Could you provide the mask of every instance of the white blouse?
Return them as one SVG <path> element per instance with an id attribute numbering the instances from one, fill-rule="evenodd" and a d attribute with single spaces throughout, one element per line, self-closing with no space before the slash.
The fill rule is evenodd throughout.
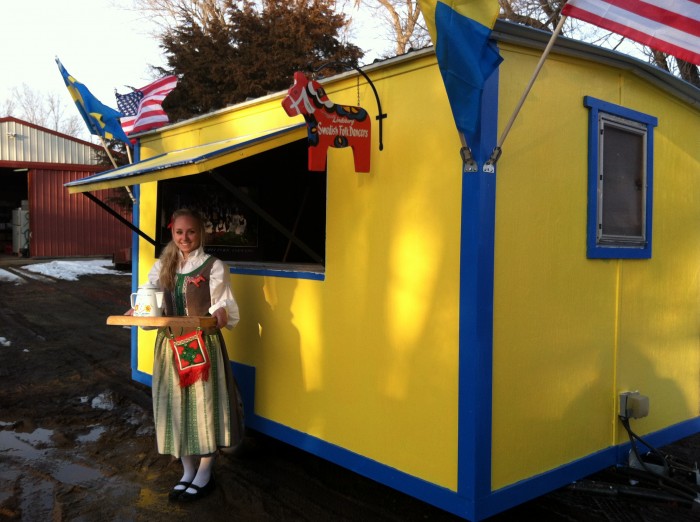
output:
<path id="1" fill-rule="evenodd" d="M 208 313 L 213 314 L 218 308 L 225 308 L 227 312 L 228 320 L 226 327 L 230 329 L 234 327 L 239 321 L 239 310 L 230 285 L 230 281 L 229 272 L 225 264 L 220 259 L 215 259 L 212 265 L 209 282 L 211 298 L 211 305 Z M 187 273 L 191 272 L 197 268 L 205 261 L 207 256 L 201 246 L 195 251 L 191 252 L 186 260 L 179 250 L 178 252 L 181 262 L 178 264 L 177 273 Z M 162 263 L 159 258 L 151 269 L 148 275 L 148 282 L 162 288 L 159 279 L 160 268 Z"/>

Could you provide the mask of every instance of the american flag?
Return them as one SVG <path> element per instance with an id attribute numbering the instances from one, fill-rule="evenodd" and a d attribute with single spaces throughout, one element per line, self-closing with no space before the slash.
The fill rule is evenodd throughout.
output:
<path id="1" fill-rule="evenodd" d="M 700 2 L 696 0 L 569 0 L 562 10 L 562 14 L 580 19 L 608 30 L 620 34 L 638 42 L 696 65 L 700 65 Z"/>
<path id="2" fill-rule="evenodd" d="M 121 119 L 122 127 L 127 135 L 151 130 L 163 126 L 169 122 L 168 117 L 162 107 L 162 103 L 165 98 L 177 85 L 177 78 L 174 74 L 161 78 L 142 88 L 124 95 L 116 93 L 118 110 L 124 115 Z"/>

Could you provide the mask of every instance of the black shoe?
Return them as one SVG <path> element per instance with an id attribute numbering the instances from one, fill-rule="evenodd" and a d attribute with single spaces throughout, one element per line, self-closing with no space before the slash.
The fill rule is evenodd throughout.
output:
<path id="1" fill-rule="evenodd" d="M 191 482 L 181 482 L 183 481 L 177 483 L 169 493 L 168 497 L 170 501 L 176 501 L 186 490 L 190 486 Z M 184 486 L 184 489 L 177 489 L 176 490 L 177 486 Z"/>
<path id="2" fill-rule="evenodd" d="M 214 491 L 215 487 L 215 482 L 213 474 L 209 481 L 206 485 L 202 486 L 197 486 L 194 484 L 189 484 L 188 488 L 181 493 L 176 499 L 180 502 L 191 502 L 203 498 L 207 496 Z M 189 493 L 187 489 L 194 489 L 196 493 Z"/>

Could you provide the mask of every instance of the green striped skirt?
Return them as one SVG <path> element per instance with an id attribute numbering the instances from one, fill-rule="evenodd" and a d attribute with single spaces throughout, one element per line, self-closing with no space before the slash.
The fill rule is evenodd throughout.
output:
<path id="1" fill-rule="evenodd" d="M 210 455 L 220 448 L 236 447 L 243 439 L 243 417 L 242 402 L 231 369 L 223 338 L 218 330 L 213 333 L 205 333 L 204 338 L 211 362 L 208 380 L 201 379 L 188 387 L 181 387 L 175 363 L 175 357 L 170 344 L 166 329 L 161 328 L 158 332 L 155 348 L 154 359 L 152 396 L 157 445 L 159 453 L 172 455 L 177 458 L 189 455 Z"/>

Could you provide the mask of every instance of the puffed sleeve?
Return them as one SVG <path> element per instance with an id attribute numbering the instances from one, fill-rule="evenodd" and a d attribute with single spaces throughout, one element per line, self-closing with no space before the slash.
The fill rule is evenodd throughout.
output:
<path id="1" fill-rule="evenodd" d="M 161 265 L 161 261 L 159 258 L 152 267 L 148 275 L 148 283 L 161 287 L 159 279 L 160 269 Z"/>
<path id="2" fill-rule="evenodd" d="M 211 306 L 209 309 L 209 313 L 213 314 L 213 312 L 222 307 L 226 309 L 228 317 L 227 328 L 232 329 L 239 321 L 239 310 L 230 285 L 230 277 L 228 268 L 222 261 L 217 259 L 213 263 L 209 279 L 211 298 Z"/>

